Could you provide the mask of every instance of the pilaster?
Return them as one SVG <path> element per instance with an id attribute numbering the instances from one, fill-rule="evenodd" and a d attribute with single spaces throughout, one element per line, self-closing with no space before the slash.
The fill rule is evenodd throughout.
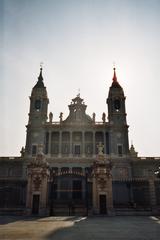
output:
<path id="1" fill-rule="evenodd" d="M 59 131 L 59 152 L 58 156 L 61 157 L 62 149 L 62 131 Z"/>
<path id="2" fill-rule="evenodd" d="M 70 157 L 72 157 L 73 153 L 72 152 L 72 131 L 70 131 L 70 155 L 69 153 Z"/>
<path id="3" fill-rule="evenodd" d="M 52 132 L 50 130 L 49 132 L 49 142 L 48 153 L 50 157 L 51 155 L 51 136 Z"/>
<path id="4" fill-rule="evenodd" d="M 83 130 L 82 133 L 82 157 L 85 157 L 85 135 Z"/>
<path id="5" fill-rule="evenodd" d="M 95 158 L 95 131 L 93 131 L 93 155 Z"/>
<path id="6" fill-rule="evenodd" d="M 106 132 L 104 130 L 103 134 L 104 140 L 104 154 L 108 153 L 107 152 L 106 147 Z"/>

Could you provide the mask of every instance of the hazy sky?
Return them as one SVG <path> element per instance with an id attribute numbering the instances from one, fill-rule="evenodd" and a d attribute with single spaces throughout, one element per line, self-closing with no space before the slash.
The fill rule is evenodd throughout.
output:
<path id="1" fill-rule="evenodd" d="M 140 156 L 160 156 L 160 57 L 160 0 L 154 0 L 33 0 L 0 0 L 0 46 L 1 50 L 0 67 L 0 101 L 1 105 L 0 130 L 0 156 L 19 155 L 20 148 L 25 145 L 26 130 L 25 126 L 28 122 L 29 98 L 32 88 L 38 80 L 40 62 L 44 63 L 43 71 L 44 81 L 50 101 L 49 110 L 53 112 L 54 121 L 58 121 L 60 112 L 64 112 L 64 119 L 68 114 L 68 103 L 76 96 L 80 87 L 81 96 L 87 105 L 87 112 L 90 116 L 95 111 L 97 121 L 101 121 L 102 112 L 107 112 L 106 100 L 113 75 L 113 61 L 116 65 L 118 80 L 123 88 L 126 96 L 127 119 L 129 126 L 129 139 L 132 140 Z"/>

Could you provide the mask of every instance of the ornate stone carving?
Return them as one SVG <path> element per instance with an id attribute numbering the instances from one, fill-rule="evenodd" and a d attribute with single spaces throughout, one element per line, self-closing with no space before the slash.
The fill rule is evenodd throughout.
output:
<path id="1" fill-rule="evenodd" d="M 42 181 L 39 175 L 35 175 L 37 176 L 34 176 L 33 180 L 34 186 L 35 191 L 37 191 L 41 188 L 40 187 Z"/>
<path id="2" fill-rule="evenodd" d="M 49 167 L 48 163 L 46 161 L 45 156 L 43 153 L 43 145 L 41 144 L 39 145 L 38 146 L 38 152 L 35 158 L 34 157 L 30 163 L 29 163 L 27 167 L 28 174 L 27 196 L 26 204 L 28 213 L 29 215 L 32 211 L 32 202 L 34 194 L 38 194 L 40 197 L 39 210 L 39 214 L 41 215 L 45 215 L 47 212 L 47 207 L 46 209 L 47 204 L 48 184 L 48 180 L 50 176 Z"/>
<path id="3" fill-rule="evenodd" d="M 31 162 L 28 166 L 29 168 L 40 167 L 48 167 L 48 163 L 46 161 L 45 154 L 44 156 L 43 149 L 43 144 L 39 144 L 38 147 L 38 152 L 35 159 L 34 157 Z"/>
<path id="4" fill-rule="evenodd" d="M 101 190 L 103 190 L 106 186 L 106 180 L 104 178 L 100 177 L 98 180 L 98 183 Z"/>
<path id="5" fill-rule="evenodd" d="M 77 124 L 78 128 L 79 126 L 79 124 L 84 125 L 88 124 L 92 124 L 93 123 L 92 118 L 88 115 L 86 114 L 86 110 L 87 106 L 85 104 L 83 100 L 80 96 L 81 95 L 77 95 L 74 99 L 73 97 L 71 104 L 69 106 L 69 111 L 70 111 L 69 115 L 66 120 L 63 121 L 63 124 L 68 124 L 72 123 L 73 124 Z"/>

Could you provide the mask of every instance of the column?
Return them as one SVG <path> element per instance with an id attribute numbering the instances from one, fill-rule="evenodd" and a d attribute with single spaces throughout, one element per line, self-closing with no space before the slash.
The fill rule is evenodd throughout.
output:
<path id="1" fill-rule="evenodd" d="M 57 199 L 59 200 L 61 196 L 60 195 L 61 188 L 60 184 L 61 178 L 57 177 Z M 59 166 L 58 170 L 57 175 L 58 177 L 61 171 L 61 168 Z"/>
<path id="2" fill-rule="evenodd" d="M 116 149 L 114 149 L 114 146 L 117 148 L 116 144 L 114 144 L 113 139 L 113 132 L 111 129 L 109 132 L 109 143 L 110 155 L 113 156 L 115 155 Z"/>
<path id="3" fill-rule="evenodd" d="M 107 212 L 109 213 L 106 213 L 110 216 L 113 216 L 114 215 L 113 202 L 113 196 L 112 183 L 112 179 L 109 177 L 107 180 Z"/>
<path id="4" fill-rule="evenodd" d="M 40 200 L 39 211 L 39 215 L 46 215 L 48 211 L 47 206 L 47 201 L 48 185 L 48 181 L 49 173 L 46 168 L 46 173 L 44 177 L 42 177 L 42 181 L 43 179 L 41 189 Z"/>
<path id="5" fill-rule="evenodd" d="M 57 156 L 61 157 L 62 149 L 62 131 L 59 131 L 59 155 Z"/>
<path id="6" fill-rule="evenodd" d="M 93 131 L 93 156 L 95 156 L 95 131 Z"/>
<path id="7" fill-rule="evenodd" d="M 71 158 L 72 156 L 72 131 L 70 131 L 70 154 L 69 154 Z"/>
<path id="8" fill-rule="evenodd" d="M 106 132 L 104 130 L 103 134 L 104 140 L 104 154 L 106 154 L 107 153 L 106 148 Z"/>
<path id="9" fill-rule="evenodd" d="M 85 134 L 83 130 L 82 133 L 82 157 L 85 157 Z"/>
<path id="10" fill-rule="evenodd" d="M 49 144 L 48 149 L 48 153 L 51 157 L 51 133 L 53 132 L 49 131 L 49 141 L 48 145 Z"/>

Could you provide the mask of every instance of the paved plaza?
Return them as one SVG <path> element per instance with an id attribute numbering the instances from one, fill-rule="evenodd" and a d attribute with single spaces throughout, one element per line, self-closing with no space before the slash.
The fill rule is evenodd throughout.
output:
<path id="1" fill-rule="evenodd" d="M 160 240 L 160 218 L 151 216 L 141 217 L 128 216 L 104 217 L 57 217 L 35 218 L 14 217 L 0 216 L 0 239 L 39 239 L 50 240 L 48 239 L 61 240 L 125 240 Z"/>

